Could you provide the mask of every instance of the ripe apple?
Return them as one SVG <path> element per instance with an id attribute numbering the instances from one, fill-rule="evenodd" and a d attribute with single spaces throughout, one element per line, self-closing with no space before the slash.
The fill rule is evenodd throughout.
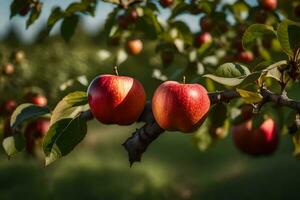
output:
<path id="1" fill-rule="evenodd" d="M 294 10 L 294 12 L 295 16 L 300 17 L 300 4 L 296 6 Z"/>
<path id="2" fill-rule="evenodd" d="M 202 30 L 203 31 L 207 31 L 205 32 L 210 31 L 213 29 L 214 23 L 213 25 L 213 20 L 209 17 L 207 16 L 205 16 L 201 18 L 200 21 L 200 26 Z"/>
<path id="3" fill-rule="evenodd" d="M 248 51 L 244 51 L 240 52 L 238 56 L 238 60 L 242 62 L 250 62 L 254 60 L 254 56 L 252 52 Z"/>
<path id="4" fill-rule="evenodd" d="M 37 95 L 30 95 L 29 100 L 31 103 L 42 107 L 46 106 L 48 102 L 47 98 L 43 95 L 39 94 L 35 94 Z"/>
<path id="5" fill-rule="evenodd" d="M 16 101 L 12 99 L 8 99 L 10 100 L 7 100 L 3 103 L 1 107 L 3 108 L 1 110 L 5 111 L 4 112 L 4 113 L 9 114 L 14 113 L 12 112 L 16 109 L 17 105 Z"/>
<path id="6" fill-rule="evenodd" d="M 272 120 L 271 118 L 264 121 L 259 128 L 255 129 L 253 129 L 252 124 L 252 120 L 249 120 L 239 125 L 233 127 L 232 130 L 233 137 L 233 141 L 236 147 L 242 151 L 250 155 L 267 155 L 272 153 L 277 149 L 279 141 L 279 138 L 277 130 L 276 125 L 273 119 Z"/>
<path id="7" fill-rule="evenodd" d="M 143 42 L 139 39 L 131 39 L 127 41 L 126 46 L 127 52 L 132 55 L 136 55 L 140 54 L 143 48 Z"/>
<path id="8" fill-rule="evenodd" d="M 28 5 L 23 6 L 21 9 L 20 9 L 18 13 L 20 14 L 18 15 L 25 16 L 29 13 L 30 9 L 30 6 Z"/>
<path id="9" fill-rule="evenodd" d="M 41 144 L 45 136 L 49 129 L 50 125 L 50 120 L 45 118 L 41 118 L 28 124 L 25 130 L 26 148 L 28 152 L 32 153 L 35 147 L 35 144 Z"/>
<path id="10" fill-rule="evenodd" d="M 146 95 L 143 87 L 141 83 L 137 80 L 130 77 L 124 76 L 118 76 L 105 74 L 97 77 L 92 81 L 88 89 L 88 102 L 92 113 L 96 119 L 104 124 L 109 124 L 128 125 L 133 123 L 138 120 L 139 117 L 143 111 L 145 104 L 146 99 Z"/>
<path id="11" fill-rule="evenodd" d="M 136 9 L 131 9 L 128 14 L 127 18 L 129 22 L 134 23 L 138 20 L 139 16 L 139 15 Z"/>
<path id="12" fill-rule="evenodd" d="M 12 75 L 14 73 L 15 69 L 14 70 L 14 65 L 13 65 L 9 63 L 7 64 L 5 64 L 2 69 L 3 73 L 6 75 Z"/>
<path id="13" fill-rule="evenodd" d="M 171 6 L 173 4 L 174 0 L 160 0 L 160 2 L 161 6 L 165 8 Z"/>
<path id="14" fill-rule="evenodd" d="M 129 24 L 129 23 L 125 15 L 120 15 L 117 19 L 117 20 L 119 27 L 124 28 L 122 29 L 127 29 Z"/>
<path id="15" fill-rule="evenodd" d="M 277 0 L 260 0 L 260 3 L 262 7 L 266 10 L 267 10 L 271 11 L 276 9 L 277 5 Z"/>
<path id="16" fill-rule="evenodd" d="M 204 32 L 199 34 L 196 36 L 196 41 L 195 41 L 197 46 L 200 46 L 204 44 L 212 42 L 212 37 L 210 33 L 208 32 Z"/>
<path id="17" fill-rule="evenodd" d="M 199 84 L 182 84 L 175 81 L 166 81 L 157 88 L 152 99 L 152 106 L 153 114 L 158 124 L 164 129 L 172 131 L 179 131 L 187 133 L 194 131 L 197 127 L 201 125 L 205 119 L 208 111 L 210 107 L 210 100 L 208 96 L 207 91 L 204 87 Z"/>
<path id="18" fill-rule="evenodd" d="M 25 58 L 25 53 L 24 52 L 20 50 L 15 50 L 17 51 L 14 51 L 12 55 L 12 59 L 17 63 L 19 64 L 23 62 Z"/>

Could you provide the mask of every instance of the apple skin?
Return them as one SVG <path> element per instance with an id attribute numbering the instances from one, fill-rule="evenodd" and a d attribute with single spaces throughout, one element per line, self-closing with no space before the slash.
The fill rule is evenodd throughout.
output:
<path id="1" fill-rule="evenodd" d="M 132 55 L 136 55 L 140 54 L 143 48 L 143 42 L 139 39 L 130 39 L 132 40 L 128 40 L 126 44 L 126 48 L 128 53 Z"/>
<path id="2" fill-rule="evenodd" d="M 17 102 L 15 100 L 11 99 L 7 100 L 2 104 L 2 106 L 1 110 L 6 114 L 12 114 L 14 110 L 15 110 L 17 106 Z"/>
<path id="3" fill-rule="evenodd" d="M 42 142 L 45 136 L 49 129 L 50 125 L 50 120 L 45 118 L 42 118 L 35 121 L 29 123 L 26 128 L 25 131 L 26 146 L 26 150 L 31 153 L 32 153 L 35 147 L 35 144 L 39 143 L 43 143 Z"/>
<path id="4" fill-rule="evenodd" d="M 134 23 L 138 20 L 139 16 L 139 15 L 136 9 L 132 9 L 131 11 L 130 9 L 130 13 L 129 11 L 127 18 L 128 16 L 128 20 L 130 23 Z"/>
<path id="5" fill-rule="evenodd" d="M 247 63 L 248 62 L 250 62 L 254 60 L 254 56 L 252 52 L 248 51 L 243 51 L 239 53 L 238 58 L 239 61 Z"/>
<path id="6" fill-rule="evenodd" d="M 252 129 L 252 120 L 249 120 L 232 128 L 233 139 L 235 146 L 243 152 L 253 156 L 266 155 L 272 154 L 276 150 L 278 146 L 279 140 L 278 132 L 274 120 L 270 118 L 264 121 L 258 129 Z"/>
<path id="7" fill-rule="evenodd" d="M 154 94 L 152 101 L 152 108 L 153 114 L 156 120 L 160 127 L 166 130 L 173 131 L 180 131 L 186 133 L 194 131 L 197 127 L 201 125 L 205 119 L 208 111 L 210 107 L 210 100 L 208 96 L 207 91 L 204 87 L 199 84 L 182 84 L 175 81 L 166 81 L 157 88 Z"/>
<path id="8" fill-rule="evenodd" d="M 160 2 L 161 6 L 165 8 L 169 7 L 173 4 L 174 0 L 160 0 Z"/>
<path id="9" fill-rule="evenodd" d="M 205 32 L 198 34 L 195 39 L 197 40 L 195 41 L 197 46 L 200 46 L 206 43 L 208 43 L 212 42 L 212 37 L 210 33 L 208 32 Z"/>
<path id="10" fill-rule="evenodd" d="M 95 78 L 91 83 L 88 89 L 88 102 L 92 113 L 96 119 L 104 124 L 108 124 L 129 125 L 137 121 L 139 117 L 143 111 L 145 105 L 146 99 L 146 95 L 143 87 L 141 83 L 137 80 L 130 77 L 122 76 L 109 75 L 101 75 Z"/>
<path id="11" fill-rule="evenodd" d="M 267 10 L 271 11 L 276 9 L 277 5 L 277 0 L 261 0 L 260 3 L 262 7 L 266 10 Z"/>
<path id="12" fill-rule="evenodd" d="M 46 106 L 48 102 L 47 98 L 43 95 L 39 94 L 37 95 L 32 95 L 29 99 L 31 103 L 42 107 Z"/>

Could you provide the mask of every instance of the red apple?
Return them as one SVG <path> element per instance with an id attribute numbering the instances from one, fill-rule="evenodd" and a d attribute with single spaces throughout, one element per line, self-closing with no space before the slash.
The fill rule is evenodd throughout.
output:
<path id="1" fill-rule="evenodd" d="M 88 89 L 88 101 L 91 111 L 95 117 L 101 122 L 105 124 L 111 124 L 128 125 L 133 123 L 138 120 L 139 117 L 143 111 L 145 104 L 146 99 L 146 95 L 143 87 L 141 83 L 137 80 L 130 77 L 125 76 L 121 76 L 109 75 L 101 75 L 95 78 L 91 83 Z"/>
<path id="2" fill-rule="evenodd" d="M 33 152 L 34 148 L 35 148 L 35 144 L 40 143 L 42 142 L 45 136 L 49 129 L 50 125 L 50 120 L 48 119 L 42 118 L 28 124 L 25 130 L 26 148 L 28 152 Z"/>
<path id="3" fill-rule="evenodd" d="M 214 23 L 213 25 L 213 20 L 209 17 L 207 16 L 205 16 L 201 18 L 200 21 L 200 26 L 203 32 L 204 31 L 211 31 L 213 29 Z"/>
<path id="4" fill-rule="evenodd" d="M 143 42 L 139 39 L 131 39 L 127 41 L 126 48 L 128 53 L 132 55 L 136 55 L 140 54 L 143 48 Z"/>
<path id="5" fill-rule="evenodd" d="M 120 15 L 117 19 L 118 24 L 121 28 L 126 29 L 128 28 L 129 23 L 125 15 Z"/>
<path id="6" fill-rule="evenodd" d="M 244 152 L 250 155 L 267 155 L 272 153 L 277 149 L 279 141 L 279 138 L 277 130 L 276 125 L 273 119 L 270 118 L 262 123 L 260 127 L 256 129 L 253 129 L 252 124 L 252 120 L 249 120 L 239 125 L 233 127 L 232 129 L 233 139 L 235 146 L 243 152 Z"/>
<path id="7" fill-rule="evenodd" d="M 160 2 L 161 6 L 165 8 L 168 7 L 169 7 L 173 4 L 174 0 L 160 0 Z"/>
<path id="8" fill-rule="evenodd" d="M 254 60 L 254 56 L 252 52 L 248 51 L 243 51 L 239 53 L 238 58 L 239 61 L 247 63 L 248 62 L 250 62 Z"/>
<path id="9" fill-rule="evenodd" d="M 2 68 L 3 73 L 6 75 L 12 75 L 13 74 L 15 70 L 13 65 L 9 63 L 7 64 L 5 64 Z"/>
<path id="10" fill-rule="evenodd" d="M 139 16 L 139 15 L 136 9 L 131 9 L 133 10 L 130 10 L 127 17 L 129 22 L 134 23 L 138 20 Z"/>
<path id="11" fill-rule="evenodd" d="M 46 97 L 44 95 L 38 94 L 37 95 L 33 95 L 29 97 L 29 101 L 33 104 L 43 107 L 47 105 L 48 102 Z"/>
<path id="12" fill-rule="evenodd" d="M 13 111 L 16 109 L 17 105 L 16 101 L 12 99 L 8 99 L 10 100 L 6 100 L 2 105 L 2 109 L 0 110 L 3 110 L 6 114 L 10 114 L 14 112 Z"/>
<path id="13" fill-rule="evenodd" d="M 277 5 L 277 0 L 260 0 L 260 5 L 266 10 L 267 10 L 271 11 L 276 9 Z"/>
<path id="14" fill-rule="evenodd" d="M 204 32 L 199 34 L 196 36 L 196 41 L 195 41 L 197 46 L 200 46 L 204 44 L 212 42 L 212 38 L 210 33 L 208 32 Z"/>
<path id="15" fill-rule="evenodd" d="M 210 106 L 210 100 L 208 96 L 207 91 L 204 87 L 199 84 L 182 84 L 175 81 L 166 81 L 157 88 L 154 94 L 152 101 L 152 108 L 154 116 L 158 124 L 164 129 L 172 131 L 191 132 L 201 125 L 205 119 Z"/>

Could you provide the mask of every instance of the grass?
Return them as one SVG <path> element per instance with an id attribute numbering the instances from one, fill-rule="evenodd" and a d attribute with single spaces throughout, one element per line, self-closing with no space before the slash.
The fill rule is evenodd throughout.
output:
<path id="1" fill-rule="evenodd" d="M 153 143 L 145 154 L 141 163 L 136 163 L 131 169 L 127 160 L 127 154 L 120 144 L 129 136 L 136 125 L 130 127 L 104 126 L 94 122 L 90 122 L 88 135 L 85 139 L 71 154 L 46 168 L 39 162 L 22 154 L 9 161 L 3 155 L 0 159 L 0 200 L 35 199 L 47 200 L 84 199 L 122 200 L 137 199 L 149 200 L 156 199 L 256 199 L 285 199 L 298 197 L 298 185 L 300 185 L 300 163 L 292 157 L 291 153 L 293 149 L 289 137 L 282 137 L 279 150 L 271 157 L 252 158 L 237 151 L 233 145 L 230 136 L 219 142 L 202 154 L 191 142 L 191 136 L 177 133 L 166 133 Z"/>

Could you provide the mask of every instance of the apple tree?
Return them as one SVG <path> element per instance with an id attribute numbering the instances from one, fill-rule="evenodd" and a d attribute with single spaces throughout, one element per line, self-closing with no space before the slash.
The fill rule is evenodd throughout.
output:
<path id="1" fill-rule="evenodd" d="M 135 131 L 123 144 L 128 154 L 130 164 L 139 161 L 150 144 L 166 131 L 177 131 L 181 133 L 192 133 L 194 142 L 203 151 L 213 143 L 230 135 L 238 149 L 248 154 L 258 156 L 272 154 L 277 148 L 281 137 L 291 137 L 295 146 L 294 157 L 300 157 L 300 109 L 299 92 L 300 58 L 300 2 L 296 0 L 260 0 L 253 2 L 238 0 L 233 3 L 219 0 L 103 0 L 104 2 L 114 4 L 114 9 L 107 15 L 101 37 L 110 46 L 117 46 L 119 49 L 115 56 L 115 65 L 111 66 L 112 74 L 96 74 L 87 91 L 74 91 L 68 94 L 53 107 L 47 107 L 47 101 L 40 90 L 28 91 L 28 103 L 17 106 L 16 102 L 5 102 L 2 107 L 10 120 L 5 126 L 3 146 L 9 157 L 25 149 L 32 151 L 32 142 L 42 147 L 47 165 L 68 154 L 83 140 L 88 131 L 87 121 L 95 119 L 104 124 L 130 125 L 135 122 L 144 122 L 143 126 Z M 141 83 L 133 77 L 119 75 L 117 69 L 129 56 L 138 57 L 148 42 L 153 44 L 153 50 L 161 61 L 153 70 L 153 78 L 161 82 L 153 96 L 147 96 Z M 71 41 L 82 15 L 94 16 L 99 0 L 81 0 L 70 4 L 66 9 L 53 7 L 45 28 L 48 35 L 58 22 L 62 22 L 60 29 L 61 37 L 67 42 Z M 11 4 L 11 18 L 17 15 L 24 17 L 27 29 L 38 19 L 43 8 L 43 3 L 38 0 L 14 0 Z M 6 79 L 14 70 L 13 64 L 21 63 L 17 60 L 23 59 L 22 52 L 15 52 L 12 62 L 3 65 L 2 75 Z M 199 16 L 199 22 L 195 26 L 200 26 L 201 32 L 193 32 L 187 22 L 182 20 L 182 16 L 191 17 Z M 164 12 L 170 13 L 165 21 L 159 15 Z"/>

